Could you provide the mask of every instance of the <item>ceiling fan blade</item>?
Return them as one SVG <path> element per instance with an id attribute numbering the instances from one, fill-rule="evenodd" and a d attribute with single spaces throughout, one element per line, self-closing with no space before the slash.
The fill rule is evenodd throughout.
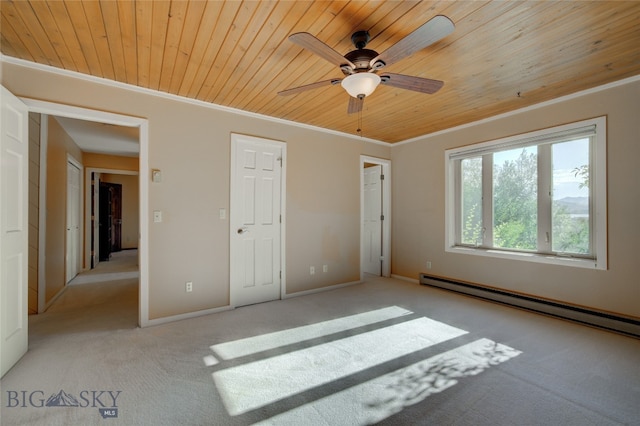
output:
<path id="1" fill-rule="evenodd" d="M 381 77 L 381 84 L 398 88 L 415 91 L 423 93 L 432 94 L 436 92 L 444 85 L 443 81 L 428 79 L 419 77 L 400 74 L 388 73 L 384 73 Z"/>
<path id="2" fill-rule="evenodd" d="M 349 99 L 348 110 L 347 109 L 348 114 L 358 113 L 362 110 L 364 101 L 364 97 L 362 98 L 355 98 L 349 95 Z"/>
<path id="3" fill-rule="evenodd" d="M 396 62 L 436 42 L 452 33 L 455 27 L 453 23 L 448 17 L 441 15 L 437 15 L 389 48 L 370 61 L 370 66 L 378 69 L 382 67 Z M 377 62 L 382 62 L 382 65 L 373 66 Z"/>
<path id="4" fill-rule="evenodd" d="M 353 69 L 357 68 L 354 64 L 332 48 L 309 33 L 303 32 L 297 33 L 288 36 L 289 40 L 309 50 L 322 58 L 335 65 L 340 66 L 347 65 Z"/>
<path id="5" fill-rule="evenodd" d="M 305 91 L 317 88 L 331 85 L 335 85 L 340 83 L 341 79 L 331 79 L 329 80 L 325 80 L 293 88 L 288 89 L 278 92 L 278 95 L 284 96 L 297 94 Z"/>

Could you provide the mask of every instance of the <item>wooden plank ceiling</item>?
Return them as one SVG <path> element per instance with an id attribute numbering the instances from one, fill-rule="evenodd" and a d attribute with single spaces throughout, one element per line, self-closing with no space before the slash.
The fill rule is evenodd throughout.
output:
<path id="1" fill-rule="evenodd" d="M 464 124 L 614 81 L 640 74 L 640 1 L 216 1 L 65 1 L 1 1 L 1 51 L 4 55 L 261 114 L 353 134 L 362 122 L 362 136 L 392 143 Z M 294 32 L 309 32 L 342 54 L 354 49 L 350 37 L 356 30 L 368 30 L 372 38 L 367 48 L 382 52 L 437 14 L 447 15 L 455 24 L 454 32 L 440 41 L 388 67 L 385 71 L 445 81 L 443 89 L 431 95 L 381 85 L 365 100 L 362 116 L 347 113 L 348 95 L 339 85 L 323 87 L 292 96 L 277 96 L 278 91 L 319 81 L 343 76 L 339 68 L 286 39 Z"/>

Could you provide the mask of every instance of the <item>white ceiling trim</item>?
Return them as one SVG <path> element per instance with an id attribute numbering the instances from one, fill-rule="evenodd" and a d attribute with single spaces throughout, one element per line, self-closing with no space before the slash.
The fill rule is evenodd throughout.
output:
<path id="1" fill-rule="evenodd" d="M 4 62 L 49 73 L 75 78 L 108 86 L 160 97 L 167 99 L 191 104 L 220 111 L 228 112 L 290 126 L 298 127 L 329 134 L 345 137 L 355 141 L 363 141 L 390 147 L 423 141 L 448 133 L 487 123 L 563 102 L 612 88 L 635 82 L 640 80 L 640 75 L 635 76 L 547 101 L 480 120 L 432 133 L 405 140 L 393 144 L 386 142 L 314 126 L 277 118 L 189 98 L 158 91 L 76 72 L 36 63 L 8 56 L 0 53 L 0 62 Z M 122 123 L 123 126 L 132 125 Z"/>
<path id="2" fill-rule="evenodd" d="M 411 143 L 423 141 L 448 133 L 483 124 L 498 120 L 523 113 L 581 97 L 616 87 L 640 81 L 640 75 L 631 77 L 582 91 L 567 95 L 561 97 L 522 108 L 469 123 L 432 133 L 405 140 L 394 144 L 391 146 L 398 146 Z"/>
<path id="3" fill-rule="evenodd" d="M 389 147 L 393 145 L 387 142 L 360 136 L 287 120 L 277 118 L 211 103 L 142 87 L 103 78 L 32 62 L 5 55 L 0 53 L 0 62 L 3 62 L 40 71 L 78 79 L 100 84 L 116 88 L 123 89 L 176 101 L 187 103 L 224 112 L 232 113 L 285 125 L 292 126 L 329 134 L 345 137 L 354 141 L 365 142 L 383 145 Z"/>

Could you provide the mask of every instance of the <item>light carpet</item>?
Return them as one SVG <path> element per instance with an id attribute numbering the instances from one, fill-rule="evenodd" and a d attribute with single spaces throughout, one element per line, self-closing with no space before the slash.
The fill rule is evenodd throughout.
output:
<path id="1" fill-rule="evenodd" d="M 640 425 L 640 340 L 399 280 L 372 277 L 364 283 L 330 291 L 235 309 L 230 311 L 143 329 L 137 328 L 137 278 L 72 285 L 47 313 L 30 317 L 29 352 L 0 382 L 2 392 L 1 425 L 359 425 L 363 424 L 416 425 Z M 51 395 L 58 406 L 46 406 Z"/>

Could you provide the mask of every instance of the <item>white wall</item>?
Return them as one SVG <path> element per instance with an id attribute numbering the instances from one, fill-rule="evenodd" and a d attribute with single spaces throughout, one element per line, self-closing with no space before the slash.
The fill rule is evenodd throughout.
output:
<path id="1" fill-rule="evenodd" d="M 636 79 L 627 84 L 541 107 L 517 114 L 428 137 L 392 148 L 393 174 L 393 273 L 415 279 L 425 270 L 427 260 L 432 261 L 432 274 L 459 279 L 630 316 L 640 317 L 640 276 L 636 268 L 640 260 L 637 244 L 640 239 L 640 116 L 640 81 Z M 492 258 L 445 252 L 445 194 L 444 189 L 445 169 L 444 150 L 596 117 L 607 115 L 608 143 L 608 240 L 609 270 L 602 271 Z"/>
<path id="2" fill-rule="evenodd" d="M 48 123 L 46 179 L 46 228 L 45 247 L 39 247 L 39 256 L 45 255 L 45 277 L 46 289 L 44 299 L 45 304 L 49 302 L 60 293 L 66 284 L 66 271 L 65 267 L 66 249 L 67 205 L 67 172 L 68 156 L 73 157 L 78 163 L 82 165 L 82 152 L 73 140 L 53 117 L 48 116 Z"/>

